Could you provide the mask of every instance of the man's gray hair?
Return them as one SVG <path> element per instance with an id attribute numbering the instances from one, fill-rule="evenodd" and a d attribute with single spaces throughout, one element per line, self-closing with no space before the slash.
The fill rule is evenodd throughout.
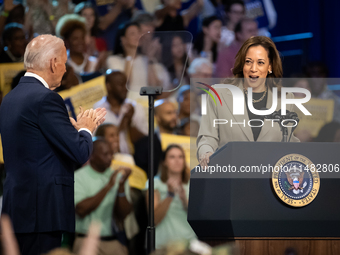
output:
<path id="1" fill-rule="evenodd" d="M 190 65 L 187 71 L 189 75 L 190 74 L 191 75 L 196 73 L 198 68 L 202 66 L 203 65 L 209 65 L 207 66 L 212 67 L 212 63 L 206 58 L 198 57 L 200 58 L 195 58 Z"/>
<path id="2" fill-rule="evenodd" d="M 56 36 L 45 34 L 46 35 L 41 35 L 35 38 L 27 45 L 24 56 L 24 65 L 25 69 L 32 69 L 42 71 L 47 68 L 50 60 L 55 57 L 59 57 L 62 49 L 64 45 L 64 41 Z"/>

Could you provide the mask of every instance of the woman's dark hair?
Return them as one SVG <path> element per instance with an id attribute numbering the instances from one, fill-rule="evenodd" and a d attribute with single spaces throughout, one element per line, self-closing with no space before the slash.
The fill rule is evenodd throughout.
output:
<path id="1" fill-rule="evenodd" d="M 125 54 L 124 49 L 121 42 L 121 37 L 125 36 L 127 29 L 132 26 L 136 26 L 136 27 L 140 28 L 139 24 L 136 22 L 125 22 L 127 23 L 123 23 L 119 28 L 116 35 L 115 42 L 115 46 L 113 51 L 113 55 L 118 55 L 120 54 L 124 56 L 125 58 Z"/>
<path id="2" fill-rule="evenodd" d="M 314 142 L 334 142 L 335 135 L 338 129 L 340 129 L 340 123 L 336 122 L 332 122 L 325 124 L 320 130 L 317 137 L 314 140 Z"/>
<path id="3" fill-rule="evenodd" d="M 278 88 L 278 93 L 280 93 L 281 85 L 281 80 L 283 73 L 282 66 L 282 62 L 278 51 L 273 41 L 269 38 L 265 36 L 255 36 L 246 40 L 237 54 L 233 70 L 232 70 L 235 78 L 244 78 L 243 72 L 243 68 L 245 64 L 246 55 L 250 47 L 257 46 L 262 46 L 267 51 L 269 60 L 272 67 L 272 73 L 267 75 L 266 83 L 268 87 L 272 90 L 273 86 Z M 237 79 L 227 79 L 226 81 L 236 85 L 238 83 Z"/>
<path id="4" fill-rule="evenodd" d="M 204 46 L 204 35 L 205 37 L 203 30 L 197 35 L 197 37 L 194 43 L 193 48 L 199 53 L 203 50 Z M 209 27 L 209 25 L 213 22 L 217 20 L 221 20 L 220 21 L 222 20 L 216 16 L 211 16 L 204 18 L 202 22 L 202 27 Z M 217 48 L 217 43 L 214 42 L 211 50 L 213 55 L 213 62 L 216 62 L 217 58 L 217 53 L 218 55 Z"/>
<path id="5" fill-rule="evenodd" d="M 96 10 L 92 4 L 91 2 L 81 2 L 75 7 L 74 12 L 75 13 L 81 16 L 83 11 L 88 8 L 90 8 L 93 10 L 95 17 L 95 19 L 93 27 L 91 29 L 91 36 L 97 36 L 99 32 L 99 27 L 98 29 L 99 21 L 99 16 Z"/>
<path id="6" fill-rule="evenodd" d="M 163 153 L 163 158 L 162 169 L 160 178 L 164 184 L 165 183 L 166 183 L 168 179 L 168 169 L 165 165 L 164 163 L 167 156 L 168 152 L 174 148 L 180 149 L 182 153 L 184 158 L 184 165 L 182 171 L 182 183 L 188 183 L 189 179 L 189 172 L 187 168 L 185 158 L 185 154 L 183 149 L 180 145 L 174 144 L 170 144 Z"/>
<path id="7" fill-rule="evenodd" d="M 225 12 L 227 13 L 230 12 L 231 6 L 235 4 L 239 4 L 243 6 L 244 10 L 245 9 L 245 5 L 243 1 L 241 0 L 232 0 L 231 2 L 230 0 L 228 4 L 226 4 Z"/>

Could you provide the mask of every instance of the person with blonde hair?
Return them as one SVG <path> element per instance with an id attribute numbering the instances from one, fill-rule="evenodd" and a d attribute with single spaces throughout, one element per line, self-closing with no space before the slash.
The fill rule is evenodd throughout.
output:
<path id="1" fill-rule="evenodd" d="M 175 144 L 173 144 L 168 146 L 164 153 L 161 175 L 154 178 L 154 217 L 156 228 L 156 241 L 155 245 L 157 250 L 170 241 L 173 241 L 185 239 L 189 240 L 196 239 L 196 235 L 187 221 L 188 198 L 189 192 L 189 172 L 186 164 L 184 151 L 182 147 Z M 149 189 L 146 195 L 147 205 L 149 201 L 148 196 Z"/>

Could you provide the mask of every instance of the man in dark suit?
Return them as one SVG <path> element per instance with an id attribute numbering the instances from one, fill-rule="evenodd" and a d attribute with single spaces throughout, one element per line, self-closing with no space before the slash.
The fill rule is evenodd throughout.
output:
<path id="1" fill-rule="evenodd" d="M 0 129 L 2 140 L 6 174 L 7 174 L 4 184 L 3 207 L 2 212 L 10 216 L 19 245 L 21 254 L 41 254 L 61 245 L 62 231 L 74 232 L 75 226 L 74 187 L 74 167 L 87 162 L 92 150 L 92 133 L 98 125 L 104 121 L 105 109 L 87 110 L 78 115 L 77 121 L 69 118 L 63 99 L 52 90 L 59 86 L 63 76 L 67 59 L 66 49 L 62 40 L 52 35 L 42 35 L 32 40 L 27 46 L 24 58 L 25 67 L 27 72 L 14 89 L 4 97 L 0 110 Z"/>

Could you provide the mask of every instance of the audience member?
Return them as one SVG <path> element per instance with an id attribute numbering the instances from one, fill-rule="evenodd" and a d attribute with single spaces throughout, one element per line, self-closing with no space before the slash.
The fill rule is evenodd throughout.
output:
<path id="1" fill-rule="evenodd" d="M 103 139 L 97 139 L 93 144 L 93 150 L 89 164 L 80 169 L 75 172 L 75 200 L 76 222 L 76 237 L 73 250 L 76 254 L 79 251 L 90 225 L 91 221 L 98 221 L 101 225 L 99 249 L 101 254 L 112 254 L 112 251 L 119 255 L 128 255 L 127 248 L 117 239 L 119 230 L 118 226 L 132 210 L 129 188 L 127 179 L 132 169 L 124 168 L 117 169 L 112 173 L 110 166 L 113 154 L 109 144 Z"/>
<path id="2" fill-rule="evenodd" d="M 203 19 L 202 26 L 202 31 L 198 36 L 194 44 L 194 50 L 196 53 L 195 55 L 207 58 L 213 63 L 215 63 L 217 59 L 218 52 L 220 39 L 221 35 L 221 31 L 222 21 L 216 16 L 211 16 Z"/>
<path id="3" fill-rule="evenodd" d="M 94 108 L 104 107 L 107 111 L 105 123 L 110 123 L 118 126 L 119 134 L 120 152 L 132 154 L 133 152 L 133 144 L 148 133 L 147 120 L 143 108 L 133 100 L 126 98 L 127 92 L 126 83 L 127 79 L 125 74 L 119 71 L 108 70 L 106 77 L 106 83 L 107 95 L 94 105 Z"/>
<path id="4" fill-rule="evenodd" d="M 290 79 L 290 83 L 294 86 L 292 87 L 303 88 L 309 90 L 312 94 L 310 83 L 308 78 L 293 78 L 295 79 Z M 303 93 L 294 93 L 294 96 L 297 98 L 304 98 L 305 96 L 305 94 Z"/>
<path id="5" fill-rule="evenodd" d="M 244 17 L 245 13 L 245 9 L 244 2 L 241 0 L 233 0 L 227 5 L 225 10 L 227 15 L 226 25 L 222 27 L 221 36 L 221 42 L 223 46 L 229 46 L 235 38 L 235 33 L 234 31 L 236 26 Z"/>
<path id="6" fill-rule="evenodd" d="M 229 46 L 222 49 L 219 53 L 217 60 L 216 67 L 215 76 L 219 78 L 233 77 L 232 69 L 234 65 L 236 56 L 239 50 L 245 41 L 251 37 L 256 36 L 258 32 L 257 25 L 256 21 L 249 19 L 243 19 L 236 25 L 235 30 L 235 38 L 233 42 Z"/>
<path id="7" fill-rule="evenodd" d="M 211 78 L 213 73 L 213 66 L 211 62 L 208 59 L 204 58 L 195 58 L 191 63 L 188 69 L 188 73 L 191 79 L 192 78 Z"/>
<path id="8" fill-rule="evenodd" d="M 159 165 L 161 158 L 162 148 L 161 143 L 161 139 L 160 135 L 163 133 L 168 134 L 175 134 L 175 130 L 177 123 L 177 115 L 176 108 L 175 104 L 170 101 L 165 99 L 162 99 L 155 102 L 155 118 L 157 123 L 157 127 L 154 134 L 154 146 L 155 150 L 154 159 L 154 174 L 156 175 L 158 171 Z M 148 158 L 148 136 L 145 136 L 135 143 L 135 149 L 134 158 L 137 166 L 141 168 L 148 174 L 149 161 Z"/>
<path id="9" fill-rule="evenodd" d="M 141 87 L 152 86 L 161 86 L 164 88 L 168 88 L 170 83 L 169 75 L 163 65 L 159 64 L 155 58 L 155 48 L 150 47 L 148 52 L 144 53 L 148 55 L 139 54 L 138 50 L 138 41 L 141 35 L 139 24 L 135 22 L 131 22 L 124 24 L 117 34 L 117 41 L 115 45 L 114 55 L 107 58 L 107 67 L 111 69 L 116 69 L 124 72 L 129 79 L 129 88 L 134 91 L 139 92 Z M 134 98 L 133 93 L 129 93 L 129 98 Z"/>
<path id="10" fill-rule="evenodd" d="M 107 51 L 107 46 L 105 40 L 102 38 L 97 37 L 99 32 L 98 23 L 99 25 L 99 18 L 94 7 L 93 7 L 91 3 L 87 2 L 82 2 L 77 5 L 75 9 L 75 13 L 85 18 L 86 20 L 86 34 L 85 38 L 86 50 L 87 55 L 97 57 L 98 61 L 97 66 L 94 70 L 100 70 L 105 67 L 106 63 L 106 59 L 108 54 Z"/>
<path id="11" fill-rule="evenodd" d="M 181 0 L 164 0 L 162 5 L 158 6 L 155 12 L 155 14 L 157 21 L 157 31 L 176 31 L 185 30 L 188 26 L 191 20 L 197 16 L 200 12 L 203 6 L 203 0 L 197 0 L 192 4 L 191 4 L 189 8 L 179 13 L 178 11 L 181 9 Z"/>
<path id="12" fill-rule="evenodd" d="M 73 68 L 74 72 L 78 74 L 95 72 L 98 67 L 97 62 L 98 64 L 97 58 L 93 56 L 89 56 L 86 52 L 85 46 L 85 39 L 86 31 L 85 18 L 81 17 L 76 14 L 67 14 L 60 18 L 56 27 L 57 36 L 62 37 L 68 50 L 68 59 L 67 63 Z"/>
<path id="13" fill-rule="evenodd" d="M 186 46 L 183 40 L 180 36 L 174 36 L 171 43 L 171 45 L 172 65 L 168 67 L 168 71 L 170 75 L 170 78 L 172 85 L 173 90 L 182 84 L 189 84 L 190 80 L 187 71 L 188 65 L 188 61 L 186 51 Z"/>
<path id="14" fill-rule="evenodd" d="M 2 38 L 4 47 L 4 51 L 0 54 L 0 63 L 6 63 L 23 62 L 24 55 L 27 43 L 26 36 L 24 29 L 24 28 L 21 24 L 17 23 L 10 23 L 5 26 L 4 34 L 3 32 Z"/>
<path id="15" fill-rule="evenodd" d="M 160 177 L 155 177 L 154 180 L 154 217 L 156 228 L 156 249 L 160 248 L 168 242 L 185 239 L 194 239 L 197 237 L 187 221 L 188 198 L 189 192 L 189 171 L 186 165 L 185 156 L 183 148 L 178 145 L 173 144 L 168 146 L 164 153 L 162 165 L 162 169 Z M 149 190 L 146 195 L 146 199 L 148 204 L 148 194 Z"/>
<path id="16" fill-rule="evenodd" d="M 330 99 L 334 101 L 334 105 L 333 120 L 339 122 L 340 122 L 340 100 L 338 96 L 332 91 L 327 87 L 327 83 L 328 69 L 326 65 L 320 62 L 310 62 L 305 68 L 305 72 L 307 76 L 308 77 L 312 78 L 311 81 L 311 87 L 312 97 L 323 99 Z"/>
<path id="17" fill-rule="evenodd" d="M 100 32 L 99 36 L 103 37 L 106 42 L 108 51 L 112 51 L 115 46 L 115 42 L 117 35 L 118 28 L 124 23 L 130 20 L 135 10 L 134 3 L 135 5 L 135 0 L 108 0 L 104 2 L 95 0 L 91 0 L 91 2 L 96 8 L 96 10 L 99 15 L 99 25 Z"/>
<path id="18" fill-rule="evenodd" d="M 317 137 L 313 140 L 316 142 L 340 142 L 340 123 L 336 122 L 331 122 L 326 124 L 325 124 L 320 130 Z"/>

